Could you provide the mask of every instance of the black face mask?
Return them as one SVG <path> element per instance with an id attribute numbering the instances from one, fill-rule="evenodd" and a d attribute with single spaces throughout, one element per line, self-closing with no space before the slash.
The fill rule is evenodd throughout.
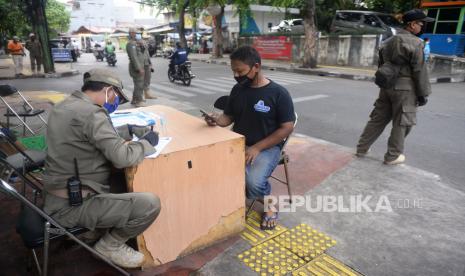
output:
<path id="1" fill-rule="evenodd" d="M 244 87 L 250 87 L 253 82 L 255 79 L 255 77 L 251 79 L 248 77 L 246 76 L 252 71 L 252 67 L 247 74 L 241 76 L 235 77 L 234 78 L 237 82 L 240 85 Z"/>

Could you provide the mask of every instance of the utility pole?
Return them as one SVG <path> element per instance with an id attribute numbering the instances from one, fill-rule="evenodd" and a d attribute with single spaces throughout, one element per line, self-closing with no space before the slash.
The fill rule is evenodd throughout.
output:
<path id="1" fill-rule="evenodd" d="M 32 27 L 35 32 L 40 40 L 42 46 L 44 73 L 51 73 L 55 72 L 54 65 L 49 44 L 48 25 L 45 10 L 46 0 L 25 0 Z"/>

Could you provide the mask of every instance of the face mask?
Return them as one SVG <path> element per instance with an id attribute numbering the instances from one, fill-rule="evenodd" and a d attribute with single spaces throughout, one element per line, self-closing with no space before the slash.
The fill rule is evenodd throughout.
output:
<path id="1" fill-rule="evenodd" d="M 106 91 L 106 97 L 105 102 L 103 106 L 108 112 L 110 114 L 114 112 L 118 107 L 119 103 L 119 97 L 116 95 L 113 103 L 112 104 L 108 102 L 108 88 Z"/>
<path id="2" fill-rule="evenodd" d="M 142 35 L 140 34 L 136 34 L 135 37 L 136 40 L 138 40 L 142 39 Z"/>
<path id="3" fill-rule="evenodd" d="M 255 78 L 255 77 L 251 79 L 247 76 L 252 70 L 252 68 L 251 68 L 248 73 L 242 76 L 234 77 L 238 84 L 239 84 L 244 87 L 250 87 Z"/>

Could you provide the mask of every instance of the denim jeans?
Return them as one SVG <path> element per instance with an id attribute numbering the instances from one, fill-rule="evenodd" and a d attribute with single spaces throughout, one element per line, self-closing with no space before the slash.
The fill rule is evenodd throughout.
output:
<path id="1" fill-rule="evenodd" d="M 266 195 L 269 195 L 271 192 L 271 186 L 268 179 L 271 175 L 278 164 L 280 159 L 281 153 L 281 149 L 279 146 L 275 146 L 261 152 L 254 161 L 252 165 L 248 164 L 246 167 L 246 194 L 247 198 L 252 199 L 262 198 Z"/>

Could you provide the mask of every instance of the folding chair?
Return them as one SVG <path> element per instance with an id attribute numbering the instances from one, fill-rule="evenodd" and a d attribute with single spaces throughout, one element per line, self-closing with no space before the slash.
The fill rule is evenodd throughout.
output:
<path id="1" fill-rule="evenodd" d="M 286 146 L 289 139 L 289 137 L 285 137 L 287 138 L 284 140 L 283 146 L 281 150 L 281 156 L 278 165 L 283 165 L 284 167 L 285 179 L 283 180 L 273 176 L 270 177 L 278 181 L 283 184 L 287 185 L 288 192 L 290 199 L 291 204 L 292 202 L 292 196 L 291 185 L 288 168 L 289 159 L 289 155 L 285 152 L 285 146 Z M 222 110 L 224 110 L 229 98 L 229 96 L 221 96 L 215 101 L 214 106 L 216 108 Z M 246 212 L 246 217 L 248 217 L 255 204 L 258 200 L 259 199 L 254 199 L 249 207 Z M 298 119 L 298 115 L 299 114 L 295 113 L 296 120 L 294 122 L 294 129 L 297 124 Z"/>
<path id="2" fill-rule="evenodd" d="M 31 172 L 40 169 L 44 166 L 46 155 L 46 151 L 30 150 L 24 150 L 19 147 L 12 138 L 8 134 L 1 130 L 0 131 L 0 140 L 6 141 L 9 144 L 18 152 L 8 156 L 7 155 L 3 156 L 11 168 L 8 170 L 3 170 L 2 175 L 6 175 L 5 180 L 6 178 L 7 182 L 14 172 L 15 171 L 20 171 L 23 175 L 31 177 L 35 182 L 40 182 L 37 178 L 29 173 Z M 25 193 L 25 185 L 23 182 L 23 196 Z"/>
<path id="3" fill-rule="evenodd" d="M 17 232 L 20 234 L 25 246 L 32 250 L 33 257 L 38 270 L 39 274 L 46 276 L 48 273 L 48 266 L 50 241 L 59 239 L 66 236 L 77 243 L 96 256 L 100 258 L 123 275 L 130 275 L 128 272 L 117 266 L 104 256 L 82 241 L 78 239 L 75 235 L 88 231 L 87 229 L 78 227 L 67 229 L 62 226 L 37 206 L 30 201 L 24 196 L 17 192 L 15 188 L 3 180 L 0 180 L 0 191 L 20 201 L 22 205 L 22 209 L 20 215 L 17 226 Z M 43 263 L 42 270 L 39 263 L 35 249 L 43 246 Z"/>
<path id="4" fill-rule="evenodd" d="M 21 122 L 17 127 L 23 126 L 23 136 L 26 132 L 26 129 L 34 135 L 44 127 L 48 124 L 41 115 L 46 110 L 40 109 L 35 109 L 18 90 L 14 87 L 10 85 L 0 85 L 0 100 L 6 105 L 7 109 L 6 113 L 4 115 L 7 119 L 7 128 L 10 128 L 10 118 L 15 117 Z M 26 122 L 27 118 L 31 117 L 38 117 L 43 122 L 42 126 L 34 131 Z M 17 94 L 22 100 L 22 105 L 16 110 L 13 105 L 10 105 L 6 100 L 6 96 L 13 96 Z"/>

